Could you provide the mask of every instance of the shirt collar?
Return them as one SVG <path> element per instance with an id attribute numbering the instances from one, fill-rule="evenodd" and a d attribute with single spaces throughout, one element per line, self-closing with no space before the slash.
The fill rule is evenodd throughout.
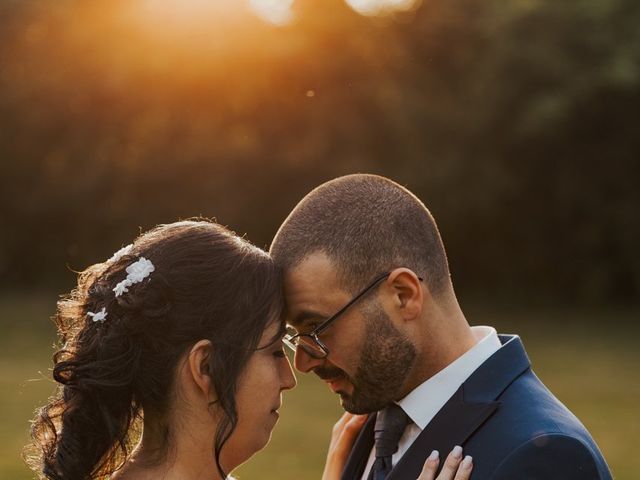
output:
<path id="1" fill-rule="evenodd" d="M 477 342 L 473 347 L 449 365 L 417 387 L 401 400 L 397 402 L 412 420 L 422 431 L 428 424 L 449 399 L 477 368 L 500 348 L 501 344 L 496 331 L 493 327 L 483 326 L 470 327 Z"/>

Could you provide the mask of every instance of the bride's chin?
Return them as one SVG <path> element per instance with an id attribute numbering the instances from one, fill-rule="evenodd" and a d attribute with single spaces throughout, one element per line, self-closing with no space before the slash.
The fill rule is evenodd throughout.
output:
<path id="1" fill-rule="evenodd" d="M 260 436 L 262 438 L 258 438 L 258 435 L 256 435 L 255 442 L 253 442 L 251 450 L 252 450 L 249 456 L 250 457 L 257 453 L 266 447 L 270 441 L 272 435 L 273 429 L 269 429 L 268 431 L 264 432 L 264 434 Z"/>
<path id="2" fill-rule="evenodd" d="M 250 459 L 254 455 L 266 447 L 270 440 L 273 429 L 271 429 L 259 436 L 256 431 L 251 438 L 242 439 L 234 439 L 232 436 L 227 444 L 223 447 L 221 457 L 221 465 L 229 465 L 229 470 L 225 466 L 225 471 L 231 472 Z"/>

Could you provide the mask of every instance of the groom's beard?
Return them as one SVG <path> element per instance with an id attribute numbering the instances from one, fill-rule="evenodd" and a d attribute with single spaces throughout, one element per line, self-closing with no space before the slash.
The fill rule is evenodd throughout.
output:
<path id="1" fill-rule="evenodd" d="M 359 414 L 370 413 L 380 410 L 395 400 L 413 365 L 416 355 L 415 347 L 397 330 L 382 308 L 376 305 L 376 309 L 367 313 L 367 321 L 366 338 L 354 377 L 349 376 L 345 371 L 335 367 L 318 367 L 313 371 L 322 379 L 345 378 L 353 387 L 353 391 L 350 395 L 344 391 L 338 391 L 343 408 L 350 413 Z"/>

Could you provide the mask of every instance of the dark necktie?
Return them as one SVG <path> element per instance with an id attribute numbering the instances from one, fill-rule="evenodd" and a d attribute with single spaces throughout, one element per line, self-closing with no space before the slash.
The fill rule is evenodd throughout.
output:
<path id="1" fill-rule="evenodd" d="M 398 442 L 402 435 L 406 426 L 409 422 L 409 418 L 400 406 L 392 404 L 378 412 L 374 428 L 375 448 L 375 461 L 373 464 L 369 478 L 371 480 L 384 480 L 392 469 L 392 455 L 398 450 Z"/>

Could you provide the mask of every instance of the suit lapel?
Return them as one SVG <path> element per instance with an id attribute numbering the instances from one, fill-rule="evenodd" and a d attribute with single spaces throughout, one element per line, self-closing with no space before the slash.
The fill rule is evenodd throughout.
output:
<path id="1" fill-rule="evenodd" d="M 498 402 L 477 403 L 468 403 L 464 401 L 463 387 L 461 387 L 451 398 L 417 438 L 389 475 L 388 480 L 400 479 L 417 478 L 421 472 L 424 462 L 431 451 L 438 450 L 443 457 L 457 445 L 462 445 L 493 413 L 498 407 Z"/>
<path id="2" fill-rule="evenodd" d="M 417 478 L 427 457 L 432 450 L 436 449 L 442 452 L 449 452 L 455 445 L 462 444 L 498 407 L 498 402 L 490 402 L 483 404 L 465 403 L 463 396 L 463 386 L 452 397 L 434 419 L 418 437 L 389 475 L 388 480 L 398 479 Z M 353 480 L 361 477 L 374 444 L 373 437 L 373 428 L 375 424 L 375 414 L 371 414 L 358 437 L 351 452 L 340 480 Z"/>
<path id="3" fill-rule="evenodd" d="M 411 478 L 417 478 L 422 469 L 424 462 L 432 450 L 438 450 L 443 458 L 457 445 L 463 445 L 470 436 L 498 409 L 500 404 L 496 400 L 509 384 L 530 367 L 530 363 L 519 337 L 515 336 L 499 336 L 503 346 L 480 366 L 461 386 L 420 434 L 389 475 L 388 480 L 395 480 Z"/>
<path id="4" fill-rule="evenodd" d="M 455 445 L 463 445 L 470 436 L 500 407 L 496 400 L 508 385 L 531 366 L 519 336 L 500 336 L 500 339 L 503 345 L 500 349 L 480 366 L 454 394 L 416 439 L 388 476 L 388 480 L 403 480 L 418 477 L 422 469 L 424 462 L 433 449 L 438 450 L 442 456 L 446 456 Z M 353 480 L 361 477 L 373 445 L 373 429 L 376 415 L 370 415 L 355 443 L 340 480 Z"/>

